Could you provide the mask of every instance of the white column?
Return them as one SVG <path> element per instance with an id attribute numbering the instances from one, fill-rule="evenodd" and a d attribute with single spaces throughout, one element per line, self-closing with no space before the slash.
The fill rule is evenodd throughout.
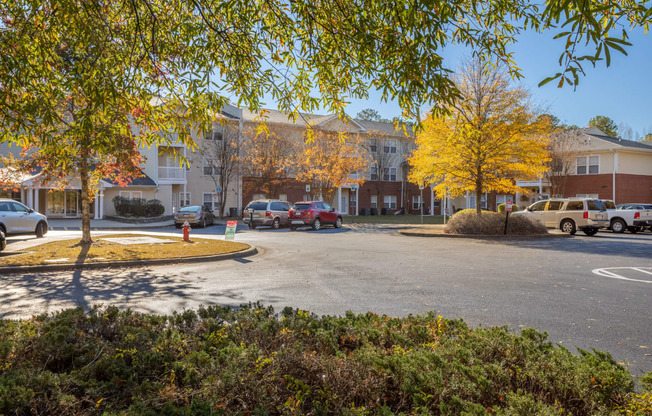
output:
<path id="1" fill-rule="evenodd" d="M 99 196 L 99 191 L 95 191 L 95 195 L 94 202 L 95 200 L 94 209 L 94 219 L 99 219 L 99 206 L 101 202 Z"/>
<path id="2" fill-rule="evenodd" d="M 97 219 L 103 219 L 104 207 L 104 194 L 103 196 L 104 189 L 102 188 L 100 188 L 100 193 L 98 197 L 99 199 L 98 203 L 99 209 L 99 215 Z"/>
<path id="3" fill-rule="evenodd" d="M 540 176 L 539 183 L 539 193 L 540 195 L 543 194 L 542 178 Z"/>
<path id="4" fill-rule="evenodd" d="M 357 185 L 355 190 L 356 194 L 356 201 L 355 210 L 356 208 L 355 214 L 356 216 L 359 215 L 359 191 L 360 185 Z"/>
<path id="5" fill-rule="evenodd" d="M 38 212 L 39 210 L 39 188 L 38 186 L 35 190 L 34 199 L 34 210 Z"/>
<path id="6" fill-rule="evenodd" d="M 341 201 L 342 203 L 342 200 L 341 195 L 342 195 L 341 191 L 341 187 L 338 187 L 337 192 L 337 200 L 338 211 L 342 212 L 343 211 Z"/>
<path id="7" fill-rule="evenodd" d="M 431 208 L 430 213 L 431 211 L 430 215 L 432 216 L 436 215 L 434 213 L 434 191 L 431 185 L 431 199 L 430 206 Z M 440 212 L 441 210 L 441 203 L 440 205 Z"/>
<path id="8" fill-rule="evenodd" d="M 33 209 L 33 187 L 31 184 L 27 189 L 27 197 L 26 204 L 28 207 Z"/>

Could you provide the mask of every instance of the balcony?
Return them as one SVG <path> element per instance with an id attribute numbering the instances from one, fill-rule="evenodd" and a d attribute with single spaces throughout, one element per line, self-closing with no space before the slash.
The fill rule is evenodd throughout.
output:
<path id="1" fill-rule="evenodd" d="M 186 184 L 186 172 L 185 168 L 173 167 L 158 167 L 158 180 L 160 184 Z"/>

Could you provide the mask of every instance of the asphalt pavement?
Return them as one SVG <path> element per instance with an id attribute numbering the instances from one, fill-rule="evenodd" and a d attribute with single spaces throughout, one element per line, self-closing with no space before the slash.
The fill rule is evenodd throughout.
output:
<path id="1" fill-rule="evenodd" d="M 652 370 L 652 233 L 624 234 L 601 232 L 594 237 L 579 235 L 569 238 L 485 240 L 414 237 L 399 235 L 396 229 L 377 227 L 343 228 L 338 230 L 327 228 L 316 232 L 305 229 L 299 231 L 239 228 L 235 239 L 256 246 L 260 253 L 253 257 L 209 263 L 150 266 L 127 269 L 88 270 L 3 276 L 0 282 L 0 317 L 19 318 L 79 305 L 86 307 L 97 304 L 111 305 L 154 313 L 164 313 L 213 304 L 237 306 L 251 302 L 260 302 L 280 310 L 287 305 L 319 314 L 342 315 L 348 310 L 402 316 L 433 310 L 448 318 L 461 318 L 471 325 L 507 325 L 514 331 L 530 326 L 548 332 L 551 340 L 574 351 L 574 347 L 609 351 L 617 361 L 627 363 L 634 376 Z M 191 235 L 220 239 L 224 238 L 224 225 L 193 230 Z M 9 249 L 31 245 L 32 237 L 10 237 Z M 46 239 L 79 237 L 79 231 L 51 231 Z M 173 227 L 142 230 L 149 234 L 180 232 Z"/>

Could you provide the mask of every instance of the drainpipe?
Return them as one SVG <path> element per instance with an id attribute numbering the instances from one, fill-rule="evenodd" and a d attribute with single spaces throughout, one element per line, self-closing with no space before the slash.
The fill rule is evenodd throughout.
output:
<path id="1" fill-rule="evenodd" d="M 616 204 L 616 177 L 618 162 L 618 153 L 617 153 L 614 148 L 610 149 L 614 156 L 613 159 L 613 163 L 612 182 L 612 199 Z"/>

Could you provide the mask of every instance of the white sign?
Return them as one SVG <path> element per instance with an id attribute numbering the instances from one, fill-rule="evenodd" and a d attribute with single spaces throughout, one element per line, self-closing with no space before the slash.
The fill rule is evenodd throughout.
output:
<path id="1" fill-rule="evenodd" d="M 305 192 L 310 192 L 310 185 L 306 185 L 305 190 Z"/>
<path id="2" fill-rule="evenodd" d="M 512 210 L 513 201 L 509 200 L 505 202 L 505 209 L 507 212 L 511 212 Z"/>

